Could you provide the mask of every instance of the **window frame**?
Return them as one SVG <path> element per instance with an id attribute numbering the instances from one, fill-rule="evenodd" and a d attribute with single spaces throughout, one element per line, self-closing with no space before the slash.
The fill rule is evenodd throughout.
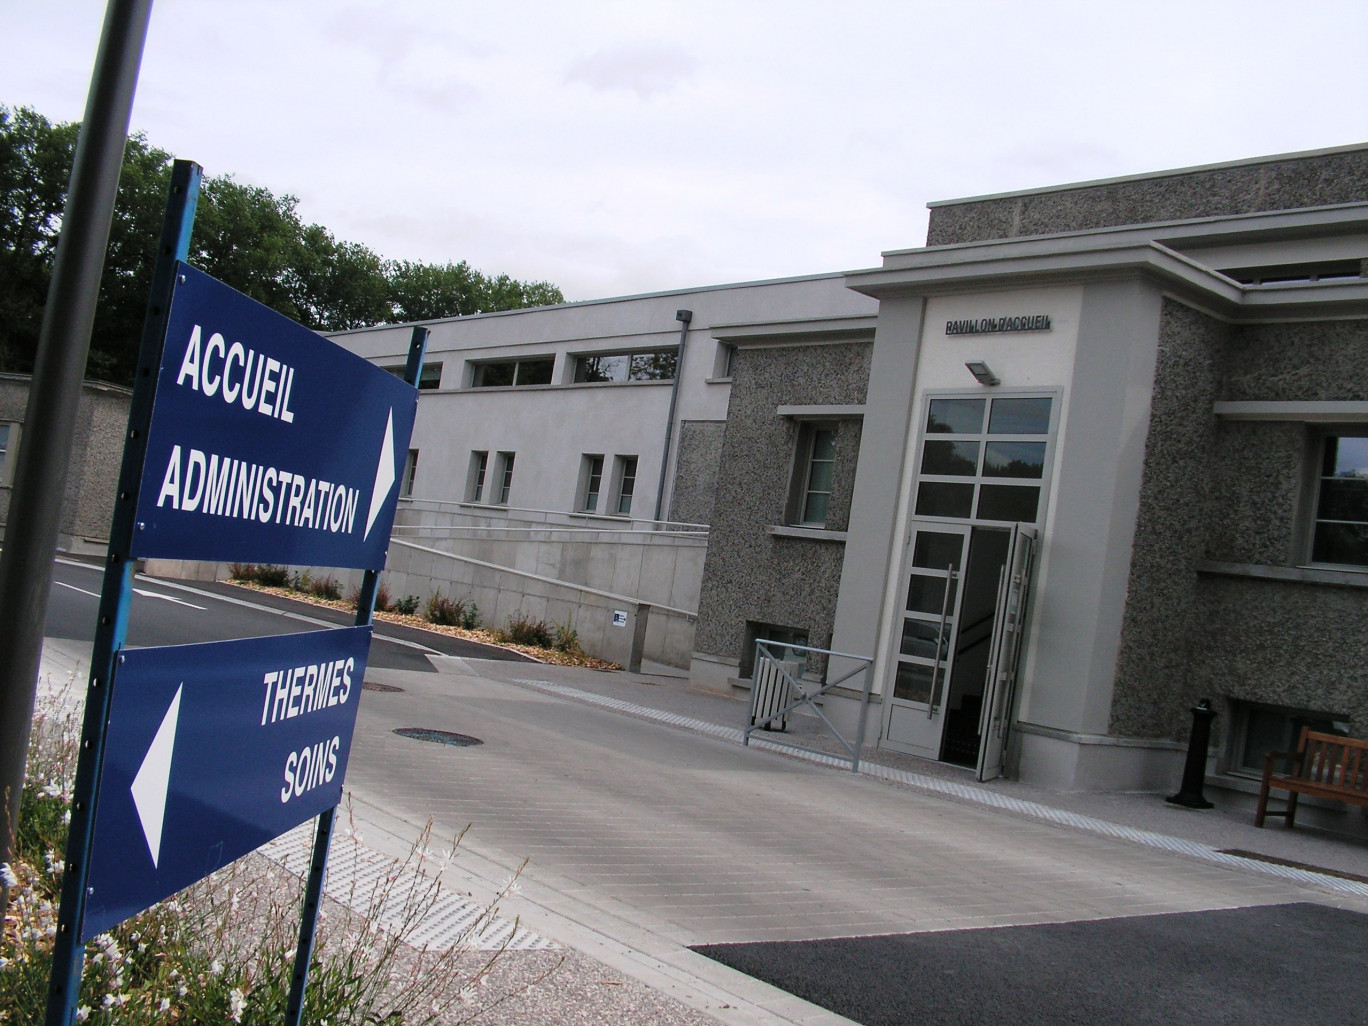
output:
<path id="1" fill-rule="evenodd" d="M 618 454 L 614 458 L 612 481 L 610 493 L 610 510 L 607 515 L 618 517 L 630 517 L 636 482 L 639 470 L 639 457 L 634 454 Z M 623 499 L 626 499 L 626 509 L 623 509 Z"/>
<path id="2" fill-rule="evenodd" d="M 598 503 L 603 491 L 603 479 L 606 454 L 598 453 L 586 453 L 581 456 L 579 480 L 577 484 L 575 508 L 576 512 L 594 514 L 598 513 Z"/>
<path id="3" fill-rule="evenodd" d="M 472 450 L 468 470 L 467 478 L 466 501 L 477 504 L 481 503 L 487 478 L 489 450 Z"/>
<path id="4" fill-rule="evenodd" d="M 4 431 L 3 439 L 0 439 L 0 487 L 7 487 L 12 484 L 13 474 L 20 437 L 22 430 L 20 422 L 0 421 L 0 428 Z"/>
<path id="5" fill-rule="evenodd" d="M 1350 716 L 1331 712 L 1319 711 L 1239 699 L 1228 699 L 1230 726 L 1221 753 L 1222 769 L 1226 775 L 1254 780 L 1261 778 L 1265 751 L 1295 751 L 1303 725 L 1319 731 L 1349 736 Z M 1275 746 L 1258 752 L 1254 757 L 1254 765 L 1249 764 L 1250 729 L 1252 717 L 1257 715 L 1279 717 L 1285 721 L 1287 731 Z"/>
<path id="6" fill-rule="evenodd" d="M 831 515 L 831 503 L 834 493 L 841 422 L 832 420 L 807 420 L 798 422 L 799 434 L 796 451 L 791 495 L 786 523 L 793 526 L 824 530 Z M 818 462 L 817 447 L 820 436 L 830 435 L 830 458 L 819 462 L 830 463 L 830 476 L 827 482 L 828 488 L 824 493 L 812 490 L 813 474 Z M 808 516 L 810 501 L 815 494 L 826 494 L 826 506 L 819 520 Z"/>
<path id="7" fill-rule="evenodd" d="M 572 355 L 573 361 L 569 375 L 570 382 L 577 385 L 627 385 L 671 383 L 679 376 L 679 345 L 645 349 L 620 350 L 576 353 Z M 584 378 L 585 361 L 607 358 L 625 357 L 625 376 L 590 380 Z M 675 362 L 673 371 L 669 377 L 633 377 L 633 369 L 637 360 L 666 354 L 672 356 Z"/>
<path id="8" fill-rule="evenodd" d="M 494 486 L 497 491 L 491 498 L 491 505 L 508 506 L 515 461 L 516 453 L 512 451 L 497 451 L 495 463 L 495 475 Z"/>
<path id="9" fill-rule="evenodd" d="M 440 389 L 443 364 L 442 361 L 424 362 L 417 387 L 420 390 L 435 390 Z M 402 379 L 405 375 L 407 369 L 406 365 L 384 365 L 382 369 Z"/>
<path id="10" fill-rule="evenodd" d="M 411 498 L 419 457 L 419 448 L 409 448 L 407 455 L 401 479 L 399 496 L 403 498 Z"/>
<path id="11" fill-rule="evenodd" d="M 1305 529 L 1302 533 L 1301 552 L 1305 567 L 1355 573 L 1368 573 L 1368 559 L 1363 563 L 1340 563 L 1315 559 L 1318 529 L 1321 523 L 1368 524 L 1368 520 L 1362 521 L 1350 521 L 1320 517 L 1322 498 L 1322 486 L 1328 479 L 1324 472 L 1327 445 L 1332 440 L 1347 438 L 1368 438 L 1368 425 L 1356 424 L 1327 425 L 1313 433 L 1307 451 L 1309 463 L 1307 469 Z"/>
<path id="12" fill-rule="evenodd" d="M 556 354 L 537 354 L 537 355 L 473 361 L 468 361 L 470 369 L 469 388 L 476 389 L 546 387 L 554 384 Z M 485 384 L 482 380 L 489 368 L 510 366 L 512 370 L 512 379 L 509 383 Z M 550 365 L 545 380 L 528 382 L 523 380 L 525 365 Z"/>

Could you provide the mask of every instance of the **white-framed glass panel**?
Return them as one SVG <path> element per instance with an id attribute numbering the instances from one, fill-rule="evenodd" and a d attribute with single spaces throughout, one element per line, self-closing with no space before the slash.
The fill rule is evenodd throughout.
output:
<path id="1" fill-rule="evenodd" d="M 575 383 L 592 383 L 642 381 L 668 381 L 674 379 L 677 371 L 678 353 L 677 346 L 666 349 L 637 352 L 599 353 L 583 355 L 576 358 L 574 379 Z"/>
<path id="2" fill-rule="evenodd" d="M 617 465 L 615 473 L 616 485 L 614 492 L 613 511 L 615 515 L 626 516 L 630 515 L 638 462 L 637 456 L 620 456 L 616 458 Z"/>
<path id="3" fill-rule="evenodd" d="M 597 511 L 602 484 L 605 456 L 601 454 L 586 454 L 582 456 L 581 471 L 581 481 L 577 509 L 581 512 L 593 513 Z"/>
<path id="4" fill-rule="evenodd" d="M 405 497 L 411 497 L 418 463 L 419 449 L 409 449 L 401 481 L 400 496 Z"/>
<path id="5" fill-rule="evenodd" d="M 807 455 L 801 499 L 799 522 L 804 525 L 819 526 L 825 525 L 829 511 L 834 472 L 836 429 L 830 426 L 804 425 L 808 436 L 805 450 Z"/>
<path id="6" fill-rule="evenodd" d="M 1316 506 L 1311 539 L 1311 559 L 1313 563 L 1368 569 L 1368 435 L 1330 434 L 1322 439 L 1321 457 L 1316 492 Z"/>
<path id="7" fill-rule="evenodd" d="M 440 388 L 443 363 L 439 361 L 424 363 L 417 386 L 419 390 L 434 390 Z M 381 368 L 398 377 L 403 378 L 406 372 L 406 365 L 392 365 Z"/>
<path id="8" fill-rule="evenodd" d="M 981 397 L 933 396 L 928 399 L 919 455 L 919 471 L 914 513 L 918 517 L 1000 523 L 1037 523 L 1040 517 L 1055 397 L 1050 395 Z"/>
<path id="9" fill-rule="evenodd" d="M 1328 713 L 1247 702 L 1237 701 L 1232 703 L 1231 720 L 1227 753 L 1227 771 L 1235 775 L 1261 777 L 1266 753 L 1279 751 L 1288 752 L 1295 750 L 1303 728 L 1330 734 L 1348 735 L 1350 725 L 1347 718 Z"/>
<path id="10" fill-rule="evenodd" d="M 499 387 L 515 387 L 551 384 L 554 367 L 554 356 L 539 356 L 516 359 L 476 363 L 472 365 L 471 388 Z"/>
<path id="11" fill-rule="evenodd" d="M 515 456 L 515 452 L 499 452 L 496 467 L 495 494 L 491 501 L 497 505 L 508 505 L 513 475 Z"/>
<path id="12" fill-rule="evenodd" d="M 478 503 L 483 500 L 489 455 L 487 451 L 472 451 L 467 483 L 467 493 L 466 498 L 468 502 Z"/>

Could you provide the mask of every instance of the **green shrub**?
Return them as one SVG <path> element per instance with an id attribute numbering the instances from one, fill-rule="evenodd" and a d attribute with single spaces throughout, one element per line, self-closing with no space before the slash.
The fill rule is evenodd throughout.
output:
<path id="1" fill-rule="evenodd" d="M 419 597 L 415 595 L 409 595 L 394 603 L 394 611 L 400 614 L 407 615 L 411 615 L 415 614 L 418 608 L 420 601 Z"/>
<path id="2" fill-rule="evenodd" d="M 570 654 L 581 654 L 582 650 L 578 638 L 577 630 L 573 629 L 568 618 L 566 624 L 558 625 L 554 629 L 554 636 L 553 647 L 557 650 Z"/>
<path id="3" fill-rule="evenodd" d="M 467 606 L 464 613 L 461 618 L 461 626 L 466 629 L 473 630 L 480 626 L 480 620 L 479 609 L 476 603 L 472 601 Z"/>
<path id="4" fill-rule="evenodd" d="M 526 615 L 521 611 L 509 617 L 505 627 L 496 633 L 496 640 L 502 643 L 509 643 L 546 648 L 552 647 L 553 641 L 553 630 L 546 622 Z"/>
<path id="5" fill-rule="evenodd" d="M 258 583 L 266 586 L 287 587 L 291 585 L 291 573 L 287 567 L 267 564 L 255 565 L 253 576 L 248 580 L 254 580 Z"/>
<path id="6" fill-rule="evenodd" d="M 320 579 L 310 581 L 306 590 L 310 594 L 320 598 L 332 600 L 340 599 L 342 592 L 341 584 L 334 576 L 329 575 Z"/>
<path id="7" fill-rule="evenodd" d="M 425 605 L 424 618 L 433 624 L 453 626 L 466 626 L 465 621 L 467 610 L 464 602 L 446 597 L 440 591 L 430 597 Z"/>

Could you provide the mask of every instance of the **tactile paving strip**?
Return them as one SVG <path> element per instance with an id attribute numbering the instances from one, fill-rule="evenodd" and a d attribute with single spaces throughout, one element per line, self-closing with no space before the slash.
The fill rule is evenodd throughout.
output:
<path id="1" fill-rule="evenodd" d="M 475 951 L 551 949 L 558 945 L 500 916 L 490 914 L 487 907 L 439 888 L 420 922 L 409 925 L 407 908 L 413 897 L 423 895 L 432 884 L 430 877 L 353 839 L 334 836 L 324 887 L 326 896 L 361 914 L 371 914 L 383 929 L 394 931 L 404 928 L 406 942 L 416 948 L 444 949 L 458 944 Z M 304 824 L 263 845 L 259 852 L 297 876 L 306 876 L 312 851 L 313 825 Z"/>

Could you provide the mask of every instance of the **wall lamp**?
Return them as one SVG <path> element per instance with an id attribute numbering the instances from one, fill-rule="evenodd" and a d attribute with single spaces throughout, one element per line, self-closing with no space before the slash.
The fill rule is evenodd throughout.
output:
<path id="1" fill-rule="evenodd" d="M 984 361 L 967 361 L 965 366 L 979 383 L 986 386 L 996 386 L 1001 383 L 1000 379 L 995 375 Z"/>

